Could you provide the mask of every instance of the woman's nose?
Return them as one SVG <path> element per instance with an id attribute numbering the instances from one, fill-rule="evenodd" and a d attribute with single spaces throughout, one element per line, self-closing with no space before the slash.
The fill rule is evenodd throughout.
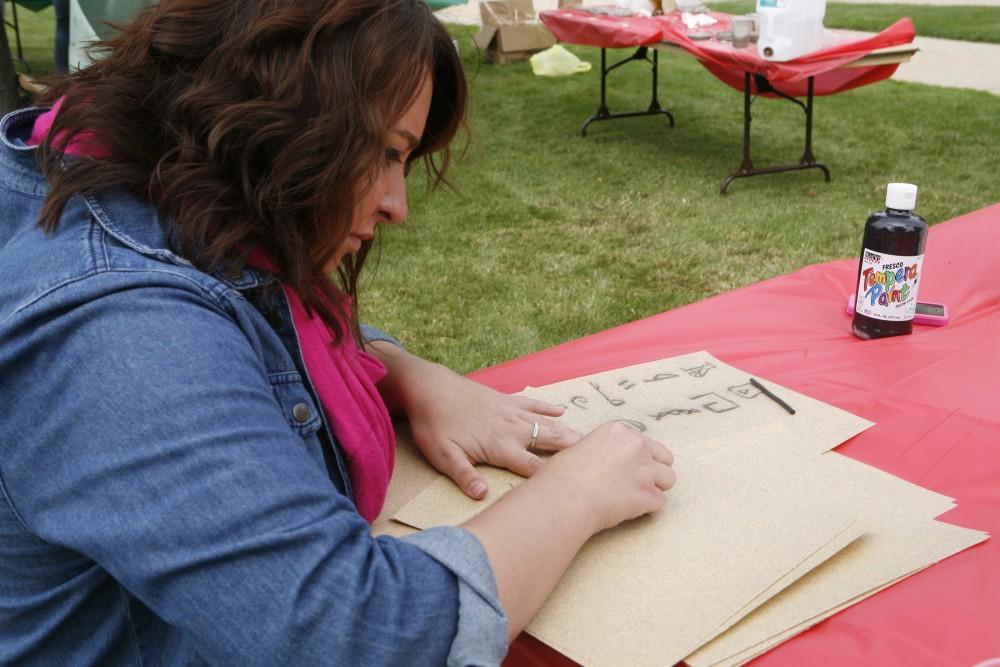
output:
<path id="1" fill-rule="evenodd" d="M 384 222 L 391 224 L 397 224 L 403 222 L 408 214 L 408 208 L 405 175 L 403 168 L 392 168 L 386 176 L 387 180 L 386 187 L 380 206 L 380 212 Z"/>

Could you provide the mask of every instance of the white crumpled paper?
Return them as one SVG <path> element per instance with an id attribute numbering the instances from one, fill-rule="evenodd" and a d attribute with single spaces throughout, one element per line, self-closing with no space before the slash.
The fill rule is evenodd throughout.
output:
<path id="1" fill-rule="evenodd" d="M 683 12 L 681 16 L 683 24 L 689 29 L 695 29 L 712 25 L 718 23 L 716 19 L 706 14 L 696 14 L 688 12 Z"/>

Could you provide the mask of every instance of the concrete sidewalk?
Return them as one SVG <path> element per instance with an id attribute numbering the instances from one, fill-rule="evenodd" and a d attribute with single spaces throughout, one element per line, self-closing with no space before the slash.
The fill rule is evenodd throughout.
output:
<path id="1" fill-rule="evenodd" d="M 892 78 L 897 80 L 949 87 L 974 89 L 1000 95 L 1000 45 L 925 37 L 918 36 L 915 41 L 920 50 L 909 63 L 901 64 Z"/>
<path id="2" fill-rule="evenodd" d="M 920 5 L 943 6 L 1000 6 L 1000 0 L 830 0 L 839 3 L 862 4 L 905 4 Z"/>
<path id="3" fill-rule="evenodd" d="M 892 78 L 897 80 L 949 87 L 974 89 L 1000 95 L 1000 44 L 989 44 L 925 37 L 917 35 L 916 42 L 920 50 L 909 63 L 901 64 Z M 478 25 L 480 21 L 478 0 L 471 0 L 465 5 L 452 7 L 437 13 L 446 22 Z M 880 0 L 879 4 L 903 3 L 937 5 L 987 5 L 1000 7 L 1000 0 Z M 558 0 L 535 0 L 535 6 L 538 11 L 555 8 Z M 849 2 L 870 2 L 873 0 L 837 0 Z M 602 2 L 587 2 L 584 4 L 608 4 L 613 0 Z"/>

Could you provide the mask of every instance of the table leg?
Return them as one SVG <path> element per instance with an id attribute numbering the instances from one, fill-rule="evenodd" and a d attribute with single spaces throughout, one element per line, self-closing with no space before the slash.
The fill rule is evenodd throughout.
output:
<path id="1" fill-rule="evenodd" d="M 771 92 L 798 105 L 803 109 L 806 119 L 804 152 L 798 163 L 759 168 L 754 168 L 750 155 L 750 140 L 751 107 L 753 100 L 751 96 L 751 73 L 744 72 L 744 115 L 743 160 L 738 170 L 726 177 L 720 187 L 720 193 L 725 194 L 730 183 L 735 179 L 759 175 L 815 168 L 823 171 L 826 183 L 831 180 L 830 170 L 826 165 L 815 160 L 812 150 L 812 126 L 814 103 L 814 76 L 807 79 L 807 100 L 804 104 L 799 100 L 773 88 L 764 76 L 756 75 L 757 93 Z"/>
<path id="2" fill-rule="evenodd" d="M 21 39 L 19 21 L 16 2 L 10 2 L 11 20 L 4 19 L 4 24 L 10 27 L 14 30 L 16 50 L 17 55 L 11 58 L 15 61 L 24 66 L 26 72 L 31 73 L 30 66 L 24 57 Z"/>
<path id="3" fill-rule="evenodd" d="M 816 162 L 812 152 L 812 127 L 814 95 L 814 77 L 809 77 L 807 85 L 806 125 L 805 146 L 803 155 L 800 160 L 800 164 L 808 166 L 815 166 L 824 172 L 826 182 L 830 182 L 830 173 L 828 167 L 824 164 Z"/>
<path id="4" fill-rule="evenodd" d="M 648 56 L 648 47 L 641 46 L 630 56 L 610 66 L 607 66 L 606 49 L 601 47 L 601 67 L 600 104 L 596 113 L 588 118 L 581 128 L 581 136 L 587 137 L 587 128 L 592 122 L 622 118 L 655 115 L 667 115 L 671 127 L 675 127 L 675 119 L 671 112 L 662 108 L 658 100 L 658 53 L 654 48 L 652 60 Z M 641 60 L 651 63 L 652 92 L 650 105 L 646 111 L 611 113 L 608 108 L 606 98 L 606 82 L 608 74 L 616 68 L 634 60 Z"/>
<path id="5" fill-rule="evenodd" d="M 0 24 L 0 114 L 5 114 L 22 106 L 20 97 L 16 71 L 9 48 L 6 29 Z"/>

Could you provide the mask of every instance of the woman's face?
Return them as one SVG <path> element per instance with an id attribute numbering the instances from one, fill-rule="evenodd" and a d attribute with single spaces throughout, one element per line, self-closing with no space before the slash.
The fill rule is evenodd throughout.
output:
<path id="1" fill-rule="evenodd" d="M 418 146 L 424 130 L 432 98 L 432 79 L 427 75 L 413 101 L 389 132 L 384 160 L 370 188 L 362 197 L 355 209 L 350 235 L 340 244 L 325 269 L 329 273 L 333 273 L 345 257 L 358 251 L 363 241 L 373 238 L 376 226 L 381 223 L 396 224 L 404 221 L 408 213 L 405 177 L 405 168 L 411 152 Z"/>

